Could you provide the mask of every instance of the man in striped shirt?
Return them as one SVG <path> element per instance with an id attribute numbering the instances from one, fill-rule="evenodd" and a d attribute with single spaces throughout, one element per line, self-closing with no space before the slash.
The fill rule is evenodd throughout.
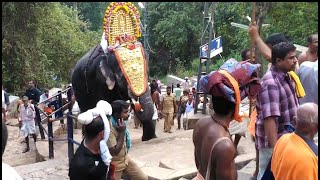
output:
<path id="1" fill-rule="evenodd" d="M 294 45 L 288 42 L 282 42 L 272 47 L 272 64 L 270 70 L 263 76 L 262 81 L 261 91 L 258 96 L 257 105 L 258 115 L 256 125 L 256 141 L 259 151 L 259 173 L 257 179 L 261 179 L 270 160 L 273 149 L 277 141 L 282 135 L 293 131 L 293 127 L 296 123 L 293 121 L 298 105 L 299 105 L 295 89 L 295 84 L 288 72 L 294 70 L 297 63 L 296 53 L 296 49 Z"/>

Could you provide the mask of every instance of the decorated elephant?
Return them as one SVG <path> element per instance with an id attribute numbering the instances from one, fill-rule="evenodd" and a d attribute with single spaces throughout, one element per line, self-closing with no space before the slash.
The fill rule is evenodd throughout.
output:
<path id="1" fill-rule="evenodd" d="M 135 113 L 140 120 L 143 126 L 143 130 L 142 141 L 149 140 L 156 137 L 155 132 L 155 128 L 152 121 L 154 106 L 148 84 L 147 65 L 142 45 L 137 39 L 141 34 L 139 13 L 132 3 L 124 3 L 118 2 L 116 3 L 111 3 L 107 9 L 104 21 L 104 32 L 102 38 L 101 43 L 94 47 L 78 61 L 73 70 L 72 77 L 72 87 L 81 112 L 85 112 L 89 109 L 94 108 L 99 100 L 107 100 L 110 104 L 115 100 L 130 100 L 134 105 Z"/>

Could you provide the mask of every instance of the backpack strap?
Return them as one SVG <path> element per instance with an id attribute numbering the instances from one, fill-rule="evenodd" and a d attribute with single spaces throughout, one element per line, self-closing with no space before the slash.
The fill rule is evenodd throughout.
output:
<path id="1" fill-rule="evenodd" d="M 210 180 L 211 164 L 211 162 L 212 152 L 215 146 L 219 143 L 224 140 L 228 140 L 231 141 L 231 139 L 227 137 L 222 137 L 218 139 L 217 139 L 215 143 L 213 145 L 211 149 L 208 161 L 207 169 L 206 173 L 205 180 Z"/>

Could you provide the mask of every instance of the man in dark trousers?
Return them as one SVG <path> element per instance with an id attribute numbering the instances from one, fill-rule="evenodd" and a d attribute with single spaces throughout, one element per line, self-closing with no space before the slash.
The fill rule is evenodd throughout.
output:
<path id="1" fill-rule="evenodd" d="M 29 88 L 27 89 L 25 94 L 29 99 L 34 106 L 36 106 L 40 99 L 41 94 L 42 94 L 40 90 L 39 89 L 35 87 L 35 82 L 32 80 L 28 82 Z M 42 140 L 46 139 L 45 138 L 44 131 L 41 125 L 40 126 L 41 121 L 39 109 L 35 108 L 36 116 L 35 115 L 35 120 L 36 124 L 38 124 L 41 137 Z"/>

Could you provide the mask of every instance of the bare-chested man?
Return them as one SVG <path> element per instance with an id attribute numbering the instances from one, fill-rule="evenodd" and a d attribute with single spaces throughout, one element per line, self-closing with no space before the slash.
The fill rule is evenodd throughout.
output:
<path id="1" fill-rule="evenodd" d="M 261 64 L 252 64 L 249 62 L 240 62 L 251 68 L 241 68 L 241 71 L 237 68 L 239 64 L 235 59 L 230 59 L 221 66 L 219 71 L 212 72 L 199 80 L 201 91 L 202 91 L 212 96 L 212 107 L 214 112 L 210 115 L 199 119 L 194 128 L 193 135 L 193 141 L 195 149 L 195 160 L 198 171 L 196 180 L 202 180 L 206 179 L 215 180 L 219 179 L 228 180 L 232 180 L 237 179 L 237 173 L 234 160 L 236 153 L 236 148 L 230 137 L 230 133 L 228 129 L 230 123 L 233 119 L 240 123 L 243 119 L 239 114 L 240 104 L 241 100 L 248 96 L 253 97 L 257 96 L 261 85 L 260 84 L 257 77 L 257 71 Z M 244 89 L 249 89 L 250 87 L 253 91 L 244 91 Z M 248 79 L 248 81 L 242 81 L 242 79 Z M 245 87 L 242 90 L 238 87 Z"/>
<path id="2" fill-rule="evenodd" d="M 312 34 L 314 35 L 310 35 L 307 39 L 308 45 L 308 50 L 304 52 L 303 52 L 299 55 L 298 60 L 299 65 L 300 65 L 305 61 L 309 61 L 316 62 L 314 61 L 318 60 L 318 34 Z"/>
<path id="3" fill-rule="evenodd" d="M 202 180 L 201 176 L 205 178 L 208 174 L 207 173 L 207 168 L 210 175 L 210 179 L 226 179 L 230 180 L 237 179 L 237 175 L 236 170 L 234 159 L 236 155 L 236 149 L 234 144 L 231 139 L 228 129 L 229 124 L 234 118 L 235 104 L 221 97 L 217 98 L 212 97 L 212 101 L 213 109 L 215 113 L 211 116 L 207 116 L 203 118 L 199 119 L 195 126 L 193 134 L 193 141 L 195 148 L 195 160 L 198 171 L 201 175 L 197 174 L 197 180 Z M 211 160 L 209 158 L 211 154 Z M 208 165 L 212 167 L 210 169 Z"/>

